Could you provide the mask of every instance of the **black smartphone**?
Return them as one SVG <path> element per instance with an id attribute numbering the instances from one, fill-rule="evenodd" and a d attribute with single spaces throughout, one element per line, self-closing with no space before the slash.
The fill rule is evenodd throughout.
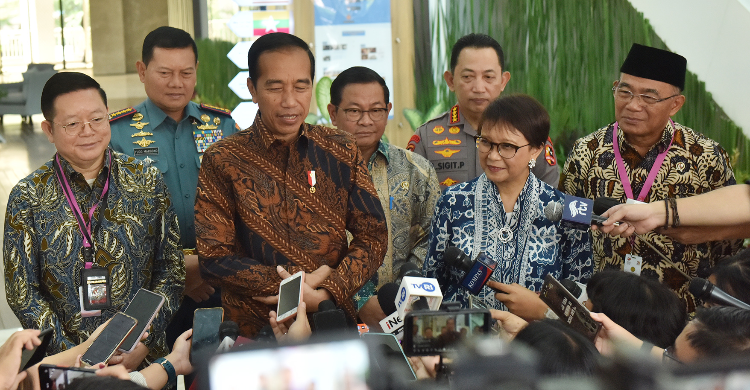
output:
<path id="1" fill-rule="evenodd" d="M 397 339 L 393 334 L 379 333 L 362 333 L 362 339 L 366 341 L 371 348 L 378 348 L 380 353 L 375 354 L 375 363 L 383 373 L 394 373 L 401 376 L 407 380 L 416 380 L 417 378 L 407 357 Z"/>
<path id="2" fill-rule="evenodd" d="M 165 297 L 163 295 L 141 288 L 132 299 L 123 313 L 137 319 L 137 326 L 123 342 L 119 349 L 123 352 L 132 352 L 138 344 L 143 333 L 148 329 L 165 301 Z"/>
<path id="3" fill-rule="evenodd" d="M 200 354 L 213 354 L 220 344 L 219 335 L 219 328 L 223 320 L 224 311 L 222 307 L 214 308 L 196 309 L 194 313 L 192 342 L 190 356 L 191 360 Z"/>
<path id="4" fill-rule="evenodd" d="M 540 293 L 540 297 L 560 319 L 572 328 L 582 334 L 593 342 L 601 328 L 601 324 L 597 322 L 590 316 L 589 312 L 562 284 L 549 274 L 547 274 Z"/>
<path id="5" fill-rule="evenodd" d="M 102 362 L 106 364 L 122 343 L 133 330 L 137 323 L 136 319 L 123 313 L 119 312 L 115 314 L 107 325 L 84 354 L 81 360 L 88 365 L 93 365 Z"/>
<path id="6" fill-rule="evenodd" d="M 75 379 L 83 377 L 96 376 L 95 370 L 82 368 L 68 367 L 59 367 L 54 365 L 42 364 L 39 368 L 39 378 L 41 390 L 49 390 L 64 389 Z"/>
<path id="7" fill-rule="evenodd" d="M 458 344 L 469 338 L 481 336 L 489 334 L 493 321 L 489 311 L 485 309 L 461 309 L 448 311 L 414 311 L 407 314 L 404 319 L 404 334 L 401 345 L 405 354 L 409 356 L 428 356 L 456 350 Z"/>
<path id="8" fill-rule="evenodd" d="M 30 350 L 23 348 L 19 373 L 40 362 L 45 356 L 47 348 L 53 334 L 53 328 L 42 330 L 38 337 L 41 341 L 40 345 L 36 346 Z"/>

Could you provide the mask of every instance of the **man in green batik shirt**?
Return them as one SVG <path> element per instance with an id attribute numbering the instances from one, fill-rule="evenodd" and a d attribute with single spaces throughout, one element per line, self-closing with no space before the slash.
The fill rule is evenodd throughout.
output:
<path id="1" fill-rule="evenodd" d="M 427 252 L 431 218 L 441 191 L 435 170 L 427 159 L 382 140 L 387 122 L 387 117 L 392 107 L 389 101 L 389 91 L 383 78 L 371 69 L 364 67 L 352 67 L 339 74 L 331 85 L 331 103 L 328 108 L 332 123 L 339 129 L 353 134 L 365 160 L 386 216 L 389 238 L 387 251 L 383 264 L 376 273 L 353 298 L 358 309 L 358 318 L 372 328 L 379 329 L 379 321 L 391 313 L 383 313 L 374 293 L 384 284 L 394 281 L 404 263 L 411 262 L 421 267 Z"/>

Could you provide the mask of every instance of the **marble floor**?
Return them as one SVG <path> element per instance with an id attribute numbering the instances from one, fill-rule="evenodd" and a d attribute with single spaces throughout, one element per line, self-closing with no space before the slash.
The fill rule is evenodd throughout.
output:
<path id="1" fill-rule="evenodd" d="M 4 227 L 5 215 L 9 194 L 14 185 L 21 179 L 40 167 L 54 155 L 55 149 L 42 132 L 40 124 L 44 119 L 41 114 L 32 116 L 32 125 L 21 123 L 21 117 L 17 115 L 5 115 L 3 123 L 0 127 L 0 218 Z M 144 89 L 136 74 L 127 75 L 95 77 L 107 94 L 109 110 L 113 111 L 137 104 L 146 98 Z M 20 326 L 19 322 L 7 304 L 5 292 L 5 279 L 3 276 L 0 280 L 0 329 L 16 328 Z M 4 263 L 0 262 L 0 270 L 4 276 Z M 0 246 L 1 248 L 4 235 L 0 235 Z M 83 73 L 90 73 L 89 69 L 83 69 Z"/>

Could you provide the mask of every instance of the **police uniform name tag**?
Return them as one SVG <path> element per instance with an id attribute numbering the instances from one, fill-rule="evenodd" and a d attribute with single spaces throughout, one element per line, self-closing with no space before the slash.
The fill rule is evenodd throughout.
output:
<path id="1" fill-rule="evenodd" d="M 107 309 L 111 306 L 110 293 L 111 286 L 110 277 L 108 270 L 104 268 L 95 267 L 93 268 L 86 268 L 81 271 L 81 286 L 80 295 L 82 302 L 82 312 L 99 311 L 97 310 Z"/>
<path id="2" fill-rule="evenodd" d="M 134 148 L 134 157 L 147 156 L 152 156 L 159 155 L 159 148 L 157 147 L 149 147 L 145 148 Z"/>
<path id="3" fill-rule="evenodd" d="M 206 130 L 194 130 L 193 134 L 196 146 L 198 153 L 204 153 L 207 148 L 215 142 L 223 138 L 223 131 L 220 129 L 208 129 Z"/>
<path id="4" fill-rule="evenodd" d="M 631 254 L 627 254 L 625 257 L 624 270 L 626 272 L 632 273 L 637 275 L 641 275 L 642 263 L 642 258 L 639 256 Z"/>

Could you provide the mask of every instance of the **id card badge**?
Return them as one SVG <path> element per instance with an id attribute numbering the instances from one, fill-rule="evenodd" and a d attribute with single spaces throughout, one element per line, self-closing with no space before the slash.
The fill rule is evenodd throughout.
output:
<path id="1" fill-rule="evenodd" d="M 633 199 L 628 198 L 626 201 L 626 204 L 647 204 L 644 202 Z"/>
<path id="2" fill-rule="evenodd" d="M 82 311 L 95 311 L 109 308 L 111 306 L 110 293 L 111 284 L 108 271 L 104 268 L 89 268 L 81 270 L 81 277 L 82 281 L 81 286 Z"/>
<path id="3" fill-rule="evenodd" d="M 625 257 L 624 270 L 625 272 L 629 272 L 640 276 L 641 272 L 642 264 L 642 258 L 639 256 L 631 254 L 627 254 Z"/>

